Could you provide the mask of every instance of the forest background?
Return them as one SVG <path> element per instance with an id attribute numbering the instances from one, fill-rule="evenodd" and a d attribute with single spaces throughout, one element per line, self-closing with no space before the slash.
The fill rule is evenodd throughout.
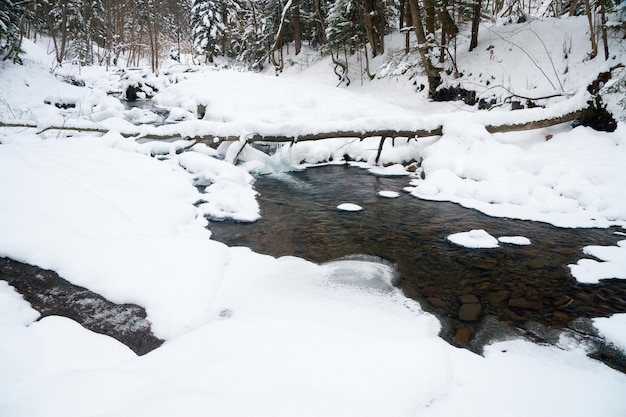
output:
<path id="1" fill-rule="evenodd" d="M 55 54 L 57 66 L 70 62 L 81 65 L 138 66 L 149 63 L 153 72 L 158 74 L 163 60 L 199 64 L 227 63 L 261 71 L 269 63 L 279 74 L 285 66 L 285 51 L 300 55 L 303 46 L 331 58 L 340 83 L 349 84 L 351 57 L 358 53 L 361 76 L 374 78 L 369 65 L 369 59 L 385 53 L 385 35 L 397 30 L 405 35 L 404 53 L 410 57 L 408 65 L 404 63 L 402 71 L 423 71 L 427 78 L 427 94 L 434 99 L 443 77 L 458 78 L 457 51 L 461 46 L 470 50 L 477 46 L 480 23 L 489 21 L 520 22 L 536 18 L 587 15 L 589 27 L 589 60 L 599 56 L 606 60 L 610 59 L 608 36 L 626 37 L 626 24 L 623 18 L 626 2 L 617 3 L 613 0 L 545 0 L 541 2 L 530 0 L 369 0 L 1 0 L 0 5 L 0 59 L 20 63 L 21 43 L 23 38 L 49 37 L 50 52 Z M 608 20 L 607 15 L 617 16 Z M 564 55 L 568 46 L 564 44 Z"/>

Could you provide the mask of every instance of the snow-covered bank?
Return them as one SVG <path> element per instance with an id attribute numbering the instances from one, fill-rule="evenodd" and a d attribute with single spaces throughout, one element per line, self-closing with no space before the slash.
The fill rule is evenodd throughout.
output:
<path id="1" fill-rule="evenodd" d="M 351 415 L 382 416 L 463 414 L 481 416 L 510 414 L 527 415 L 621 415 L 626 409 L 622 394 L 626 387 L 626 376 L 588 358 L 582 348 L 564 339 L 560 348 L 537 346 L 525 341 L 500 342 L 488 348 L 484 357 L 450 346 L 438 337 L 439 322 L 388 285 L 383 292 L 372 281 L 388 282 L 386 265 L 361 263 L 321 266 L 296 258 L 275 258 L 256 254 L 245 248 L 229 248 L 210 240 L 202 219 L 195 216 L 193 201 L 198 195 L 188 175 L 172 164 L 119 148 L 120 138 L 26 139 L 22 135 L 5 137 L 0 148 L 2 175 L 15 181 L 2 183 L 1 254 L 52 267 L 68 278 L 119 301 L 133 301 L 145 306 L 156 331 L 170 339 L 165 345 L 140 359 L 117 341 L 91 333 L 65 318 L 50 317 L 25 327 L 36 317 L 9 287 L 1 287 L 3 297 L 11 300 L 0 330 L 0 414 L 19 416 L 149 415 L 154 416 L 191 415 Z"/>

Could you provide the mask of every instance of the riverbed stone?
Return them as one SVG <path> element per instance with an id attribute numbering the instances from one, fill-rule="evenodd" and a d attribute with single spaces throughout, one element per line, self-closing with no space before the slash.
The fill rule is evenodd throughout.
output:
<path id="1" fill-rule="evenodd" d="M 554 311 L 553 314 L 556 318 L 563 320 L 569 320 L 569 315 L 566 313 L 562 311 Z"/>
<path id="2" fill-rule="evenodd" d="M 430 304 L 434 306 L 434 307 L 445 308 L 449 306 L 449 303 L 445 301 L 440 298 L 436 297 L 428 297 L 427 300 Z"/>
<path id="3" fill-rule="evenodd" d="M 509 301 L 509 307 L 520 308 L 530 310 L 538 310 L 543 307 L 543 303 L 538 300 L 529 300 L 525 298 L 521 297 L 511 298 Z"/>
<path id="4" fill-rule="evenodd" d="M 500 290 L 498 291 L 489 293 L 489 301 L 491 305 L 496 306 L 502 306 L 507 299 L 508 299 L 510 295 L 510 291 L 506 290 Z"/>
<path id="5" fill-rule="evenodd" d="M 471 335 L 471 329 L 467 327 L 463 326 L 458 328 L 454 337 L 453 340 L 460 345 L 464 346 L 468 346 L 470 341 Z"/>
<path id="6" fill-rule="evenodd" d="M 466 304 L 479 303 L 479 299 L 473 294 L 463 294 L 458 297 L 459 301 L 460 301 L 464 304 Z"/>
<path id="7" fill-rule="evenodd" d="M 458 315 L 460 320 L 468 322 L 476 321 L 480 316 L 482 312 L 482 307 L 480 303 L 468 303 L 464 304 L 460 307 Z"/>
<path id="8" fill-rule="evenodd" d="M 558 307 L 559 308 L 566 308 L 570 306 L 574 301 L 574 299 L 566 295 L 563 295 L 559 297 L 554 301 L 554 306 Z"/>
<path id="9" fill-rule="evenodd" d="M 518 322 L 525 321 L 528 314 L 526 311 L 524 314 L 518 314 L 515 312 L 507 308 L 508 309 L 503 309 L 503 312 L 512 320 L 516 322 Z"/>
<path id="10" fill-rule="evenodd" d="M 478 291 L 479 290 L 485 291 L 490 289 L 491 285 L 491 283 L 487 281 L 476 284 L 475 287 Z"/>
<path id="11" fill-rule="evenodd" d="M 441 291 L 442 290 L 438 287 L 430 286 L 429 287 L 425 287 L 422 289 L 422 293 L 427 297 L 433 297 L 439 295 L 439 294 Z"/>

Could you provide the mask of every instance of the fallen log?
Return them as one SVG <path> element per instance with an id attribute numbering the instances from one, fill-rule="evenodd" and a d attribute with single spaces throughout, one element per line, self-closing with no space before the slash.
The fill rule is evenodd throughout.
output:
<path id="1" fill-rule="evenodd" d="M 585 111 L 584 109 L 580 109 L 561 116 L 546 119 L 530 121 L 529 122 L 514 124 L 492 125 L 486 125 L 485 128 L 489 133 L 504 133 L 518 131 L 531 130 L 549 127 L 564 123 L 571 122 L 576 120 L 582 118 Z"/>
<path id="2" fill-rule="evenodd" d="M 374 162 L 378 163 L 383 149 L 384 143 L 387 138 L 403 137 L 410 139 L 414 139 L 426 137 L 439 136 L 443 135 L 443 126 L 430 130 L 395 130 L 391 129 L 367 131 L 338 131 L 307 134 L 290 137 L 283 135 L 263 135 L 255 133 L 247 136 L 236 155 L 233 162 L 234 163 L 247 144 L 254 142 L 269 142 L 278 143 L 311 141 L 335 138 L 356 138 L 360 139 L 381 137 Z M 580 109 L 563 115 L 549 118 L 514 124 L 485 125 L 485 129 L 490 133 L 502 133 L 537 129 L 544 128 L 580 119 L 584 116 L 586 109 Z M 123 137 L 139 139 L 160 140 L 170 140 L 176 138 L 176 134 L 171 133 L 167 134 L 132 132 L 119 132 Z M 215 144 L 227 141 L 241 141 L 241 136 L 230 136 L 208 134 L 187 137 L 195 142 L 209 142 Z M 37 133 L 42 133 L 48 130 L 66 130 L 107 134 L 108 129 L 91 126 L 48 126 Z M 11 127 L 38 128 L 36 124 L 25 122 L 0 121 L 0 127 Z M 184 136 L 178 133 L 178 137 Z"/>
<path id="3" fill-rule="evenodd" d="M 423 129 L 413 130 L 396 130 L 392 129 L 359 131 L 354 130 L 323 132 L 293 136 L 281 135 L 263 135 L 256 133 L 251 134 L 246 137 L 246 143 L 259 142 L 298 142 L 337 138 L 357 138 L 362 139 L 376 137 L 385 138 L 392 137 L 419 138 L 435 136 L 441 136 L 443 132 L 443 125 L 430 130 Z M 490 133 L 503 133 L 544 128 L 580 119 L 583 115 L 585 109 L 580 109 L 560 116 L 520 123 L 516 124 L 486 125 L 485 129 Z M 139 139 L 162 140 L 168 140 L 183 136 L 183 134 L 171 132 L 167 133 L 158 132 L 159 128 L 155 128 L 152 132 L 143 133 L 139 131 L 129 132 L 119 132 L 124 137 Z M 41 129 L 38 133 L 42 133 L 49 130 L 56 130 L 106 134 L 110 129 L 94 126 L 82 126 L 81 125 L 52 125 Z M 188 138 L 198 141 L 205 141 L 218 143 L 225 141 L 238 141 L 242 137 L 234 135 L 220 135 L 208 133 L 207 134 L 197 135 Z M 39 128 L 35 123 L 23 121 L 14 121 L 0 120 L 0 127 Z"/>

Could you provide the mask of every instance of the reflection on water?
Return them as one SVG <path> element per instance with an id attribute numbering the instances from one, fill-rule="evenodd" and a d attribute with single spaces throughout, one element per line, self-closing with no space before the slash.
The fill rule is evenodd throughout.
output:
<path id="1" fill-rule="evenodd" d="M 584 325 L 580 318 L 598 317 L 626 311 L 626 281 L 608 280 L 599 285 L 578 284 L 571 276 L 567 265 L 577 262 L 583 255 L 582 250 L 585 245 L 615 245 L 620 238 L 612 229 L 563 229 L 535 222 L 493 218 L 455 204 L 420 200 L 403 193 L 399 198 L 391 199 L 378 196 L 382 190 L 401 191 L 408 183 L 407 178 L 376 177 L 359 169 L 345 166 L 325 166 L 294 173 L 260 177 L 255 185 L 262 211 L 262 219 L 252 225 L 229 222 L 213 223 L 209 226 L 215 239 L 233 246 L 247 246 L 258 252 L 275 256 L 294 255 L 321 263 L 356 254 L 377 256 L 395 263 L 400 276 L 394 283 L 408 296 L 419 301 L 423 308 L 437 315 L 444 323 L 443 337 L 454 343 L 480 350 L 487 329 L 495 327 L 524 328 L 537 337 L 547 340 L 551 329 L 570 327 L 579 332 Z M 457 246 L 445 240 L 448 234 L 482 228 L 495 237 L 517 235 L 525 236 L 533 242 L 530 246 L 502 245 L 496 249 L 469 249 Z M 338 211 L 335 206 L 346 202 L 356 203 L 364 209 L 359 212 Z"/>

